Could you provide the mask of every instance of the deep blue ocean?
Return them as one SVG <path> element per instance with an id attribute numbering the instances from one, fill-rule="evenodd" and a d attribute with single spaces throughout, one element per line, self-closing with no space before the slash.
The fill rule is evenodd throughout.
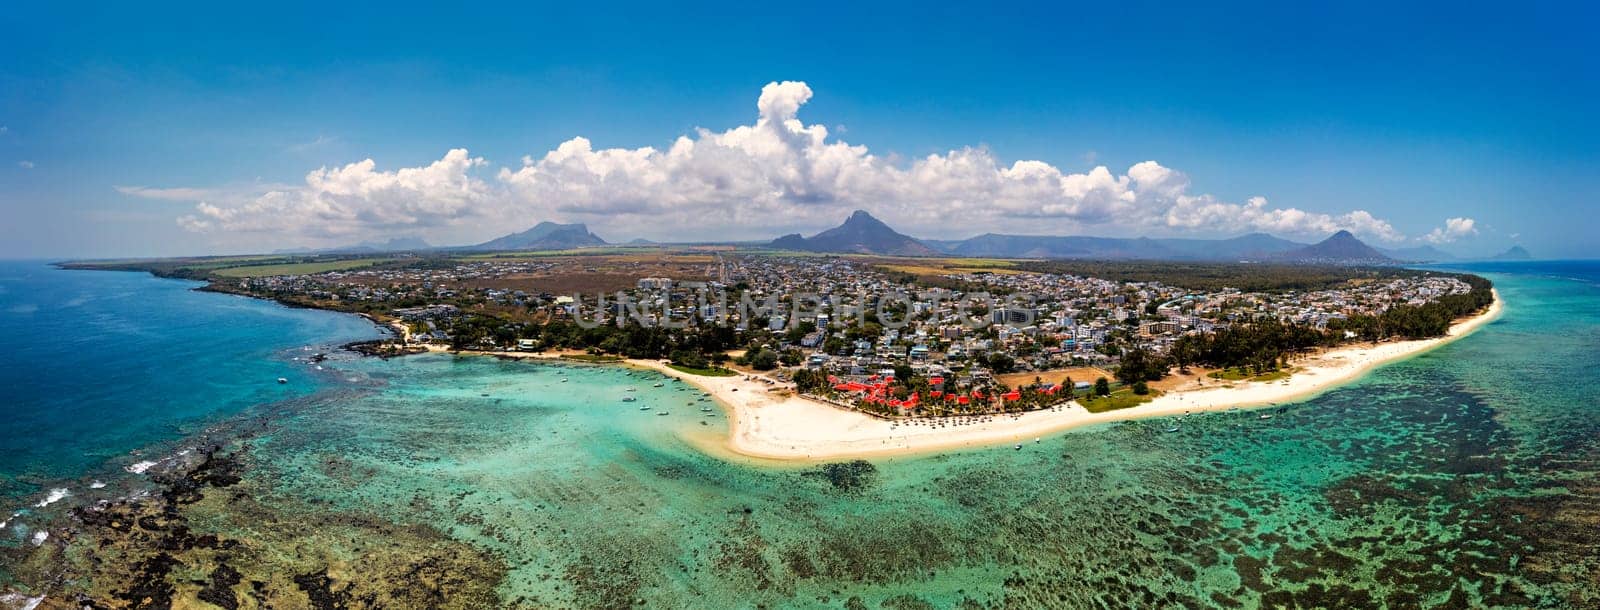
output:
<path id="1" fill-rule="evenodd" d="M 206 424 L 253 406 L 318 390 L 318 376 L 305 373 L 307 349 L 381 336 L 374 324 L 355 316 L 286 307 L 266 301 L 192 290 L 200 283 L 156 278 L 144 273 L 60 270 L 41 261 L 0 262 L 0 388 L 4 389 L 0 418 L 0 503 L 9 507 L 17 496 L 35 495 L 50 482 L 94 476 L 111 458 L 180 438 Z"/>

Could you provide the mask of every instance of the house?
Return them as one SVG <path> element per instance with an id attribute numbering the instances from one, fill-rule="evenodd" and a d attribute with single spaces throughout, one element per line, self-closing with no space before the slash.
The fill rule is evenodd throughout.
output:
<path id="1" fill-rule="evenodd" d="M 1140 326 L 1140 335 L 1147 338 L 1177 332 L 1179 328 L 1177 323 L 1164 321 L 1142 323 Z"/>
<path id="2" fill-rule="evenodd" d="M 926 345 L 920 345 L 920 344 L 912 347 L 909 353 L 909 358 L 913 361 L 921 362 L 926 360 L 929 354 L 929 350 Z"/>

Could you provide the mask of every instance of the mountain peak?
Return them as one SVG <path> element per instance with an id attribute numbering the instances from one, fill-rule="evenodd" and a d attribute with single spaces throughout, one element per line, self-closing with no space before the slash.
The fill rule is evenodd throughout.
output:
<path id="1" fill-rule="evenodd" d="M 881 227 L 888 230 L 887 225 L 864 210 L 855 210 L 845 221 L 842 226 L 860 226 Z"/>
<path id="2" fill-rule="evenodd" d="M 510 234 L 470 248 L 480 250 L 555 250 L 608 244 L 604 240 L 590 232 L 584 223 L 561 224 L 549 221 L 544 221 L 523 232 Z"/>
<path id="3" fill-rule="evenodd" d="M 1532 259 L 1531 253 L 1523 247 L 1519 245 L 1514 245 L 1506 251 L 1494 257 L 1494 260 L 1527 260 Z"/>
<path id="4" fill-rule="evenodd" d="M 772 247 L 822 252 L 840 252 L 874 254 L 915 255 L 914 256 L 937 254 L 935 250 L 913 238 L 897 232 L 864 210 L 856 210 L 840 225 L 807 238 L 796 235 L 786 235 L 773 242 Z"/>
<path id="5" fill-rule="evenodd" d="M 1293 261 L 1323 263 L 1393 263 L 1393 259 L 1360 240 L 1347 230 L 1339 230 L 1327 239 L 1312 245 L 1283 253 L 1280 258 Z"/>

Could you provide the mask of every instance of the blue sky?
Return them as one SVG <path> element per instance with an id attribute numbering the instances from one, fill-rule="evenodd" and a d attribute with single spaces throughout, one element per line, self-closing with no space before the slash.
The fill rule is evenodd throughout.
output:
<path id="1" fill-rule="evenodd" d="M 915 236 L 951 238 L 986 232 L 1223 237 L 1260 229 L 1306 241 L 1343 227 L 1386 247 L 1432 244 L 1460 254 L 1483 254 L 1521 242 L 1542 257 L 1600 257 L 1587 217 L 1600 210 L 1600 125 L 1591 112 L 1600 89 L 1600 46 L 1588 30 L 1600 14 L 1582 5 L 1373 4 L 1311 9 L 1287 3 L 1175 6 L 1133 3 L 976 8 L 969 4 L 686 6 L 663 3 L 444 10 L 388 4 L 366 7 L 274 4 L 270 7 L 18 6 L 0 16 L 0 257 L 160 255 L 237 252 L 418 235 L 444 245 L 478 241 L 547 220 L 586 222 L 606 239 L 751 239 L 835 225 L 850 209 L 865 208 Z"/>

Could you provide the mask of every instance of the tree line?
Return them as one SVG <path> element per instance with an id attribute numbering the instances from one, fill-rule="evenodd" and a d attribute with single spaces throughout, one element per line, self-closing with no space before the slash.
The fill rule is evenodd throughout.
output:
<path id="1" fill-rule="evenodd" d="M 1377 315 L 1357 315 L 1328 321 L 1324 330 L 1309 325 L 1267 320 L 1235 325 L 1209 333 L 1182 335 L 1163 356 L 1138 347 L 1124 351 L 1116 376 L 1126 384 L 1161 379 L 1173 366 L 1184 370 L 1197 365 L 1218 368 L 1244 368 L 1256 373 L 1277 371 L 1294 355 L 1319 347 L 1330 347 L 1352 341 L 1375 341 L 1392 338 L 1419 339 L 1443 336 L 1456 319 L 1474 314 L 1493 303 L 1492 285 L 1487 279 L 1473 275 L 1456 276 L 1471 287 L 1468 293 L 1445 296 L 1421 305 L 1404 305 L 1393 307 Z"/>

